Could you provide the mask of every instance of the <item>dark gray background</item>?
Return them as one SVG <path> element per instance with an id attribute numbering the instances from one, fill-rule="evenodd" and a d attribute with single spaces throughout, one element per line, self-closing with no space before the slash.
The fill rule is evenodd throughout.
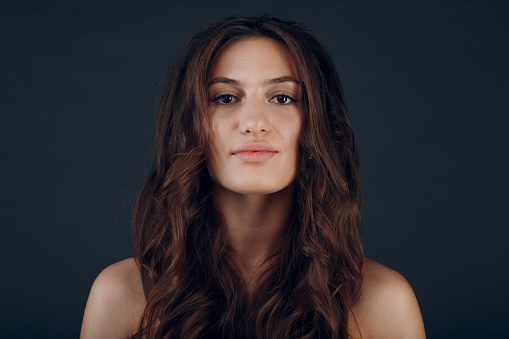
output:
<path id="1" fill-rule="evenodd" d="M 0 10 L 0 89 L 1 103 L 0 138 L 1 156 L 0 199 L 1 297 L 0 336 L 11 338 L 77 338 L 88 293 L 95 276 L 107 265 L 132 255 L 130 240 L 130 214 L 145 174 L 156 102 L 163 74 L 181 44 L 203 24 L 226 15 L 267 13 L 304 22 L 330 46 L 344 86 L 360 154 L 366 199 L 362 231 L 367 256 L 401 272 L 412 285 L 419 300 L 429 338 L 498 338 L 509 333 L 507 325 L 508 279 L 507 219 L 508 123 L 508 9 L 503 1 L 314 1 L 307 3 L 284 1 L 255 3 L 188 1 L 178 5 L 167 1 L 140 2 L 53 1 L 2 3 Z"/>

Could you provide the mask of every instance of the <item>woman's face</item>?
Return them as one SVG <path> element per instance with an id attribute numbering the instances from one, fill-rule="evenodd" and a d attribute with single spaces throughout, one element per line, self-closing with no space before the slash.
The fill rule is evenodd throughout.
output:
<path id="1" fill-rule="evenodd" d="M 296 64 L 292 56 L 276 41 L 266 38 L 247 38 L 233 43 L 222 52 L 211 71 L 208 88 L 208 110 L 211 126 L 207 166 L 211 175 L 217 184 L 224 189 L 243 194 L 266 194 L 278 192 L 291 184 L 294 180 L 296 175 L 300 134 L 303 116 L 301 102 L 301 90 L 300 79 Z"/>

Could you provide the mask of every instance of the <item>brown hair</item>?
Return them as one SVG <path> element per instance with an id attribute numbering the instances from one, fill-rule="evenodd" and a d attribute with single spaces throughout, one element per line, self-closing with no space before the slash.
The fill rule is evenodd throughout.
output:
<path id="1" fill-rule="evenodd" d="M 153 168 L 140 194 L 133 217 L 133 236 L 135 256 L 140 268 L 146 300 L 137 338 L 188 338 L 211 337 L 238 338 L 348 338 L 348 318 L 352 307 L 359 297 L 363 256 L 359 232 L 360 218 L 361 186 L 353 135 L 339 78 L 326 47 L 311 31 L 301 24 L 264 17 L 232 17 L 215 22 L 196 33 L 185 46 L 170 71 L 160 101 L 155 136 L 155 156 Z M 303 86 L 302 104 L 304 116 L 300 145 L 300 159 L 295 185 L 293 206 L 279 252 L 271 258 L 269 268 L 250 303 L 241 279 L 228 255 L 228 246 L 221 217 L 213 204 L 213 182 L 206 167 L 208 126 L 206 85 L 214 60 L 224 48 L 234 41 L 248 37 L 264 37 L 276 40 L 289 51 L 297 63 Z"/>

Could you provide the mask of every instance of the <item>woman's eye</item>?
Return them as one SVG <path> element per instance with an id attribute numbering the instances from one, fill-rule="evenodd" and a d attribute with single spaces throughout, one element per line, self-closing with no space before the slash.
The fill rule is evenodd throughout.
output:
<path id="1" fill-rule="evenodd" d="M 210 101 L 213 102 L 217 102 L 221 104 L 229 104 L 235 102 L 239 101 L 238 100 L 234 95 L 228 94 L 224 94 L 212 98 Z"/>
<path id="2" fill-rule="evenodd" d="M 296 102 L 296 100 L 287 95 L 281 94 L 275 96 L 269 101 L 276 103 L 283 105 L 284 105 L 288 104 L 292 102 Z"/>

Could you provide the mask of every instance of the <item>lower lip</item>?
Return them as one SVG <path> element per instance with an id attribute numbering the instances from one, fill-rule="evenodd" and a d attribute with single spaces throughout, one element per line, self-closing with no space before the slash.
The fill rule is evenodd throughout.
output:
<path id="1" fill-rule="evenodd" d="M 272 158 L 275 154 L 275 152 L 267 151 L 247 151 L 243 152 L 235 153 L 234 155 L 242 161 L 244 162 L 251 163 L 260 163 L 265 162 Z"/>

